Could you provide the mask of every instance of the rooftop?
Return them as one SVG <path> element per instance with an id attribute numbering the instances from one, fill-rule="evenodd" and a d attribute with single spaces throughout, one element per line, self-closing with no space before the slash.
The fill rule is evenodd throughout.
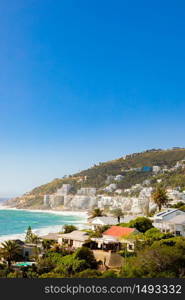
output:
<path id="1" fill-rule="evenodd" d="M 104 235 L 108 235 L 118 237 L 122 237 L 127 236 L 132 233 L 136 231 L 136 229 L 135 228 L 131 228 L 118 226 L 113 226 L 107 230 L 102 234 Z"/>
<path id="2" fill-rule="evenodd" d="M 67 239 L 69 239 L 77 241 L 83 241 L 81 242 L 88 240 L 89 238 L 89 234 L 88 236 L 87 232 L 80 231 L 78 230 L 74 230 L 76 231 L 72 231 L 71 233 L 64 234 L 60 234 L 60 237 Z"/>
<path id="3" fill-rule="evenodd" d="M 48 234 L 40 237 L 43 239 L 48 240 L 59 240 L 57 239 L 61 236 L 60 235 L 59 233 L 50 233 Z"/>
<path id="4" fill-rule="evenodd" d="M 109 216 L 99 216 L 101 217 L 96 217 L 91 220 L 91 223 L 94 224 L 98 224 L 98 222 L 101 222 L 101 224 L 106 225 L 115 225 L 119 223 L 117 217 Z M 135 218 L 135 216 L 125 216 L 120 218 L 120 223 L 126 223 Z"/>
<path id="5" fill-rule="evenodd" d="M 160 217 L 160 218 L 167 215 L 172 213 L 176 211 L 178 211 L 178 209 L 169 209 L 171 208 L 167 209 L 165 211 L 161 212 L 160 212 L 154 215 L 156 216 L 153 217 Z"/>

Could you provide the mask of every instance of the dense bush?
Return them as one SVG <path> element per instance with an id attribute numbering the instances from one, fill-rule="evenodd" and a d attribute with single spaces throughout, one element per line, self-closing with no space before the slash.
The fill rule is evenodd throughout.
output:
<path id="1" fill-rule="evenodd" d="M 87 267 L 92 268 L 97 268 L 97 263 L 93 253 L 89 248 L 85 247 L 80 247 L 82 248 L 77 249 L 75 253 L 74 252 L 74 257 L 75 259 L 86 260 L 86 263 Z"/>
<path id="2" fill-rule="evenodd" d="M 137 256 L 127 259 L 127 263 L 124 265 L 120 274 L 121 277 L 135 278 L 136 277 L 142 278 L 149 277 L 177 277 L 177 278 L 185 276 L 185 238 L 173 238 L 166 240 L 162 240 L 154 242 L 152 246 L 147 246 L 142 250 L 137 253 Z"/>
<path id="3" fill-rule="evenodd" d="M 135 219 L 130 221 L 128 224 L 128 227 L 135 228 L 140 232 L 144 233 L 145 232 L 153 227 L 152 222 L 149 218 L 143 217 L 139 217 Z"/>
<path id="4" fill-rule="evenodd" d="M 77 227 L 73 225 L 64 225 L 63 229 L 63 233 L 67 234 L 65 233 L 71 233 L 73 231 L 77 230 Z"/>
<path id="5" fill-rule="evenodd" d="M 79 274 L 75 274 L 75 277 L 78 278 L 96 278 L 101 276 L 101 272 L 100 272 L 97 270 L 89 269 L 87 269 L 83 271 L 78 273 Z"/>
<path id="6" fill-rule="evenodd" d="M 113 270 L 108 270 L 104 272 L 101 277 L 104 278 L 117 278 L 118 277 L 117 273 Z"/>

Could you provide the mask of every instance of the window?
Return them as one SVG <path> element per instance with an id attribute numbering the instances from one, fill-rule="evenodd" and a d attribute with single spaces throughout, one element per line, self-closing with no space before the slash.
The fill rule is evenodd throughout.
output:
<path id="1" fill-rule="evenodd" d="M 177 231 L 175 232 L 176 236 L 180 236 L 181 234 L 181 232 L 179 231 Z"/>

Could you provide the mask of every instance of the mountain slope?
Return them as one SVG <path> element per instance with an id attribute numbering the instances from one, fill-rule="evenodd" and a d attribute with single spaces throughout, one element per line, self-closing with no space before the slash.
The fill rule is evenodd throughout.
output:
<path id="1" fill-rule="evenodd" d="M 131 168 L 137 168 L 157 166 L 172 168 L 178 161 L 185 159 L 185 148 L 177 148 L 179 149 L 160 150 L 162 149 L 156 150 L 154 149 L 139 153 L 135 153 L 118 159 L 98 164 L 88 169 L 67 177 L 68 178 L 55 179 L 48 183 L 41 186 L 37 187 L 30 192 L 26 194 L 19 198 L 14 199 L 8 202 L 8 204 L 15 205 L 19 207 L 24 207 L 41 208 L 43 203 L 43 194 L 52 194 L 65 183 L 71 183 L 74 187 L 73 192 L 82 187 L 95 187 L 99 189 L 103 189 L 106 185 L 107 176 L 112 175 L 123 175 L 124 179 L 118 182 L 118 188 L 125 189 L 130 188 L 132 185 L 142 183 L 146 179 L 151 179 L 153 175 L 152 171 L 144 172 L 138 172 L 134 170 L 128 172 Z M 185 178 L 185 174 L 179 174 L 175 171 L 167 175 L 161 175 L 168 183 L 173 185 L 177 184 L 182 181 L 182 185 Z"/>

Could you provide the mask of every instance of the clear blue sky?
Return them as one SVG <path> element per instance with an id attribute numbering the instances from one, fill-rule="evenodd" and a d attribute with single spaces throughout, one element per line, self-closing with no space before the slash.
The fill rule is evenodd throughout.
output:
<path id="1" fill-rule="evenodd" d="M 185 1 L 180 1 L 106 0 L 25 0 L 0 0 L 0 196 L 16 195 L 28 191 L 33 187 L 47 182 L 55 178 L 84 169 L 96 163 L 119 157 L 125 154 L 152 148 L 166 148 L 174 146 L 185 146 Z"/>

